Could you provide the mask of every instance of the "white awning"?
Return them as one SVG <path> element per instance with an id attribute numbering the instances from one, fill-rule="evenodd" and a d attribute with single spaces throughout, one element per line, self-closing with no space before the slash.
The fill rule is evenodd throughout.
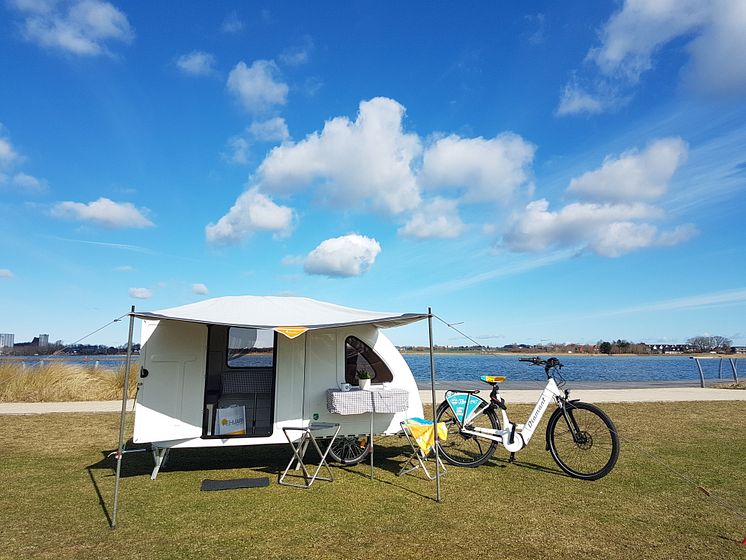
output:
<path id="1" fill-rule="evenodd" d="M 223 325 L 270 329 L 297 327 L 307 330 L 355 325 L 370 324 L 380 328 L 400 326 L 428 318 L 426 313 L 410 313 L 378 312 L 351 308 L 301 297 L 259 296 L 226 296 L 205 300 L 187 305 L 150 312 L 135 312 L 130 315 L 147 320 L 172 320 L 217 325 Z"/>

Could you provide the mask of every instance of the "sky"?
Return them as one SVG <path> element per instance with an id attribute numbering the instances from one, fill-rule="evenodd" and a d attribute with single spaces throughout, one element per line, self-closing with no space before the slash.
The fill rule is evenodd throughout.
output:
<path id="1" fill-rule="evenodd" d="M 433 313 L 484 345 L 611 340 L 678 342 L 703 334 L 721 335 L 746 345 L 746 6 L 742 0 L 653 0 L 538 2 L 108 2 L 100 0 L 4 0 L 0 7 L 0 330 L 23 342 L 43 332 L 70 343 L 135 308 L 150 311 L 226 295 L 298 295 L 363 309 Z M 396 344 L 425 344 L 428 327 L 419 323 L 387 332 Z M 86 339 L 88 343 L 123 344 L 128 333 L 125 319 Z M 435 343 L 446 345 L 472 344 L 436 320 Z"/>

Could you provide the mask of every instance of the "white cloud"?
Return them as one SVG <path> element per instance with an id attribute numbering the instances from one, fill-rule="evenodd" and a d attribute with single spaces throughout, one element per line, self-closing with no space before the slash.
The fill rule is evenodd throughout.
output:
<path id="1" fill-rule="evenodd" d="M 652 200 L 661 197 L 667 190 L 668 184 L 676 170 L 686 159 L 688 149 L 686 144 L 681 138 L 673 137 L 655 140 L 643 151 L 631 150 L 623 153 L 617 158 L 607 157 L 599 169 L 591 171 L 571 180 L 567 192 L 592 200 L 614 202 Z"/>
<path id="2" fill-rule="evenodd" d="M 258 141 L 267 142 L 274 142 L 287 140 L 289 137 L 288 127 L 283 117 L 275 117 L 270 119 L 262 121 L 255 121 L 248 127 L 247 131 L 251 137 Z"/>
<path id="3" fill-rule="evenodd" d="M 557 112 L 560 116 L 564 115 L 584 113 L 593 114 L 597 114 L 603 112 L 606 107 L 604 102 L 598 97 L 589 93 L 575 83 L 569 83 L 564 87 Z"/>
<path id="4" fill-rule="evenodd" d="M 13 272 L 11 270 L 2 268 L 4 269 L 0 269 L 0 278 L 7 278 L 5 279 L 13 278 L 14 276 Z"/>
<path id="5" fill-rule="evenodd" d="M 744 64 L 744 53 L 746 53 L 746 4 L 741 0 L 716 0 L 712 2 L 712 9 L 709 22 L 702 32 L 689 46 L 691 62 L 685 73 L 685 80 L 692 88 L 708 92 L 729 95 L 746 93 L 746 64 Z"/>
<path id="6" fill-rule="evenodd" d="M 206 226 L 205 230 L 207 240 L 212 243 L 225 244 L 235 244 L 255 231 L 272 231 L 282 235 L 288 235 L 292 228 L 294 213 L 291 208 L 278 205 L 256 188 L 252 188 L 239 196 L 232 208 L 216 224 L 211 223 Z"/>
<path id="7" fill-rule="evenodd" d="M 243 29 L 244 25 L 243 21 L 239 17 L 237 12 L 233 9 L 226 17 L 223 22 L 221 26 L 221 31 L 225 33 L 234 34 L 239 32 Z"/>
<path id="8" fill-rule="evenodd" d="M 131 298 L 140 299 L 149 299 L 153 296 L 153 292 L 147 288 L 129 288 L 128 293 Z"/>
<path id="9" fill-rule="evenodd" d="M 619 75 L 632 82 L 637 81 L 641 73 L 652 67 L 652 54 L 660 47 L 675 38 L 691 32 L 707 22 L 712 2 L 704 2 L 700 0 L 626 0 L 622 8 L 609 19 L 601 33 L 601 46 L 590 50 L 587 57 L 595 62 L 603 73 L 609 75 Z"/>
<path id="10" fill-rule="evenodd" d="M 298 143 L 287 142 L 273 149 L 258 168 L 258 179 L 263 189 L 285 193 L 317 186 L 319 195 L 325 202 L 343 208 L 372 206 L 387 213 L 396 214 L 415 208 L 421 200 L 413 168 L 414 159 L 421 153 L 421 144 L 418 135 L 403 133 L 402 124 L 405 108 L 392 99 L 380 97 L 361 102 L 356 120 L 352 121 L 346 117 L 337 117 L 326 122 L 321 133 L 312 133 Z"/>
<path id="11" fill-rule="evenodd" d="M 263 142 L 269 143 L 286 141 L 289 137 L 289 133 L 287 125 L 285 121 L 282 117 L 275 117 L 262 121 L 255 121 L 247 128 L 243 134 L 233 136 L 227 141 L 228 152 L 222 154 L 227 161 L 237 164 L 244 165 L 249 163 L 249 155 L 252 143 Z"/>
<path id="12" fill-rule="evenodd" d="M 278 57 L 283 64 L 290 66 L 298 66 L 306 63 L 309 61 L 310 55 L 314 47 L 314 43 L 310 36 L 307 35 L 303 37 L 301 45 L 285 49 Z"/>
<path id="13" fill-rule="evenodd" d="M 211 75 L 216 73 L 215 66 L 215 57 L 209 53 L 201 51 L 194 51 L 176 58 L 176 64 L 179 69 L 186 74 L 196 76 L 202 76 Z"/>
<path id="14" fill-rule="evenodd" d="M 422 239 L 433 238 L 456 238 L 466 229 L 458 214 L 458 201 L 436 198 L 424 204 L 415 211 L 407 223 L 397 231 L 401 235 Z"/>
<path id="15" fill-rule="evenodd" d="M 130 43 L 134 37 L 134 33 L 125 14 L 109 3 L 98 0 L 78 0 L 70 2 L 14 0 L 10 3 L 23 18 L 22 31 L 26 39 L 44 48 L 57 49 L 76 55 L 89 56 L 108 54 L 107 43 L 111 41 Z"/>
<path id="16" fill-rule="evenodd" d="M 346 277 L 359 276 L 367 271 L 374 263 L 377 256 L 381 251 L 380 244 L 374 239 L 356 234 L 351 234 L 325 240 L 309 253 L 304 264 L 305 273 L 335 277 Z"/>
<path id="17" fill-rule="evenodd" d="M 16 152 L 8 138 L 0 137 L 0 169 L 6 169 L 20 160 L 20 155 Z M 0 124 L 0 134 L 2 131 L 2 127 Z"/>
<path id="18" fill-rule="evenodd" d="M 569 204 L 557 212 L 550 211 L 548 201 L 541 199 L 529 203 L 522 213 L 514 215 L 503 237 L 503 244 L 511 250 L 532 252 L 560 248 L 588 249 L 601 256 L 616 257 L 629 252 L 647 247 L 678 244 L 688 239 L 697 232 L 692 225 L 680 226 L 671 232 L 660 232 L 656 226 L 641 221 L 661 218 L 664 214 L 661 210 L 646 204 L 609 204 L 575 203 Z"/>
<path id="19" fill-rule="evenodd" d="M 246 110 L 251 113 L 261 113 L 277 105 L 285 105 L 289 86 L 278 79 L 279 72 L 276 65 L 273 61 L 257 60 L 249 68 L 244 62 L 240 62 L 231 70 L 226 84 L 228 89 L 239 101 Z"/>
<path id="20" fill-rule="evenodd" d="M 652 69 L 661 52 L 671 45 L 689 55 L 682 68 L 683 82 L 692 89 L 718 96 L 736 96 L 746 94 L 746 65 L 742 61 L 746 46 L 746 3 L 742 0 L 625 0 L 620 9 L 611 16 L 600 32 L 600 45 L 589 50 L 586 60 L 592 62 L 598 72 L 589 92 L 577 87 L 577 77 L 573 78 L 563 91 L 557 114 L 599 113 L 622 105 L 630 98 L 627 94 L 639 81 L 643 73 Z"/>
<path id="21" fill-rule="evenodd" d="M 148 209 L 138 209 L 131 203 L 119 203 L 103 197 L 87 204 L 77 202 L 67 201 L 56 204 L 52 209 L 52 215 L 59 218 L 90 222 L 110 229 L 131 228 L 144 228 L 155 226 L 147 217 Z"/>
<path id="22" fill-rule="evenodd" d="M 125 273 L 134 272 L 135 268 L 129 265 L 121 265 L 123 266 L 118 266 L 113 269 L 117 272 L 121 272 Z"/>
<path id="23" fill-rule="evenodd" d="M 18 172 L 10 180 L 11 185 L 17 188 L 18 190 L 29 193 L 38 193 L 44 191 L 46 187 L 45 183 L 37 178 L 22 172 Z"/>
<path id="24" fill-rule="evenodd" d="M 192 292 L 197 295 L 207 295 L 209 291 L 206 285 L 202 283 L 196 283 L 192 285 Z"/>
<path id="25" fill-rule="evenodd" d="M 230 152 L 223 154 L 223 157 L 227 160 L 232 163 L 244 165 L 248 163 L 249 159 L 248 159 L 250 148 L 249 142 L 241 136 L 234 136 L 228 139 L 227 145 Z"/>
<path id="26" fill-rule="evenodd" d="M 506 201 L 518 187 L 528 182 L 528 169 L 533 159 L 535 147 L 516 134 L 510 133 L 503 133 L 491 139 L 477 138 L 462 138 L 456 135 L 452 135 L 439 139 L 425 151 L 420 178 L 422 185 L 433 188 L 455 188 L 464 192 L 464 199 L 469 202 L 490 201 Z"/>

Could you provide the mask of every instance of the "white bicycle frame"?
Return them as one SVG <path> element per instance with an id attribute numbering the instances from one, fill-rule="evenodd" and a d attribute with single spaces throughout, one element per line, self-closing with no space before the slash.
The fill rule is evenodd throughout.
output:
<path id="1" fill-rule="evenodd" d="M 549 378 L 547 384 L 529 417 L 525 424 L 513 424 L 509 419 L 505 409 L 501 407 L 502 424 L 505 428 L 497 430 L 475 426 L 466 428 L 473 419 L 484 412 L 491 405 L 481 397 L 473 393 L 467 393 L 455 391 L 446 394 L 446 399 L 460 424 L 461 433 L 472 435 L 491 440 L 501 443 L 506 450 L 512 453 L 516 452 L 527 446 L 549 405 L 553 401 L 559 405 L 566 396 L 565 392 L 559 388 L 553 378 Z M 499 391 L 495 393 L 498 399 L 502 401 Z"/>

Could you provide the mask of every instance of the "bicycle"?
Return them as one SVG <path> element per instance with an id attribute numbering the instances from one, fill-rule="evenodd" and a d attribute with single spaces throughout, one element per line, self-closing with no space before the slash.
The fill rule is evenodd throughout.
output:
<path id="1" fill-rule="evenodd" d="M 498 384 L 506 381 L 504 376 L 480 376 L 481 380 L 492 386 L 489 402 L 478 395 L 479 391 L 446 391 L 446 400 L 439 405 L 436 414 L 436 422 L 445 422 L 448 428 L 448 437 L 439 443 L 439 451 L 448 463 L 459 466 L 474 467 L 482 465 L 491 458 L 499 443 L 511 453 L 509 462 L 515 461 L 515 453 L 526 447 L 550 404 L 554 401 L 557 407 L 549 419 L 546 431 L 546 447 L 559 467 L 570 476 L 585 480 L 596 480 L 608 474 L 617 462 L 620 446 L 616 428 L 608 415 L 595 405 L 571 399 L 569 390 L 563 388 L 565 381 L 560 371 L 563 365 L 557 358 L 541 359 L 537 357 L 518 360 L 544 366 L 547 384 L 525 424 L 516 424 L 509 420 L 505 400 L 500 396 Z M 503 429 L 496 410 L 500 408 Z"/>

